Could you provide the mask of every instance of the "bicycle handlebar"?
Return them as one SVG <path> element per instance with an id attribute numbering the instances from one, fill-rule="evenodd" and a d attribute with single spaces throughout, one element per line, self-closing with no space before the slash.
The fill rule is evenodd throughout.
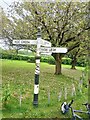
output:
<path id="1" fill-rule="evenodd" d="M 68 107 L 70 108 L 74 101 L 73 99 L 69 104 Z"/>
<path id="2" fill-rule="evenodd" d="M 81 105 L 85 105 L 88 111 L 89 109 L 90 111 L 90 104 L 88 103 L 83 104 Z"/>
<path id="3" fill-rule="evenodd" d="M 90 104 L 89 103 L 85 103 L 81 105 L 85 105 L 88 110 L 90 110 Z M 74 101 L 73 99 L 68 105 L 69 109 L 70 108 Z"/>
<path id="4" fill-rule="evenodd" d="M 65 102 L 63 104 L 62 102 L 61 109 L 61 110 L 64 114 L 68 112 L 71 107 L 71 105 L 72 105 L 74 100 L 72 100 L 69 104 Z"/>
<path id="5" fill-rule="evenodd" d="M 84 103 L 86 104 L 81 104 L 83 105 L 87 106 L 86 105 L 89 103 Z"/>

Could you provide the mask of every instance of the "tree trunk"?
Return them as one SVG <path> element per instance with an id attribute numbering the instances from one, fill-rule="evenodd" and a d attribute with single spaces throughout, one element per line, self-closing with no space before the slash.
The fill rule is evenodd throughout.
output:
<path id="1" fill-rule="evenodd" d="M 77 69 L 75 68 L 76 64 L 76 58 L 73 58 L 72 61 L 72 65 L 71 69 Z"/>
<path id="2" fill-rule="evenodd" d="M 77 58 L 78 54 L 80 50 L 80 49 L 79 47 L 74 55 L 73 53 L 72 59 L 72 63 L 71 61 L 72 66 L 71 69 L 76 69 L 75 66 L 76 66 Z"/>
<path id="3" fill-rule="evenodd" d="M 56 64 L 55 69 L 55 74 L 58 74 L 56 75 L 61 74 L 61 67 L 62 59 L 61 55 L 57 53 L 55 59 Z"/>

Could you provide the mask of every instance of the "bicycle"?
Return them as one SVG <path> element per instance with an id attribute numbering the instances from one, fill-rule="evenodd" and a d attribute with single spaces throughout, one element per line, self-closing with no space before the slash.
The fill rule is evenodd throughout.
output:
<path id="1" fill-rule="evenodd" d="M 72 116 L 71 120 L 77 120 L 77 118 L 81 120 L 85 120 L 80 116 L 75 113 L 84 113 L 88 115 L 88 116 L 90 120 L 90 104 L 86 103 L 81 105 L 85 105 L 87 110 L 88 111 L 76 110 L 72 108 L 72 105 L 74 101 L 73 99 L 68 105 L 66 102 L 62 103 L 61 108 L 62 113 L 65 114 L 69 111 L 70 108 L 71 110 Z"/>

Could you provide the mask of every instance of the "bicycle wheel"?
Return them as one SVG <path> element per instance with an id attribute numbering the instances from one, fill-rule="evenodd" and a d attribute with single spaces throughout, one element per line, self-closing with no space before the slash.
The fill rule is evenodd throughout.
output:
<path id="1" fill-rule="evenodd" d="M 74 115 L 71 120 L 76 120 L 76 117 Z"/>

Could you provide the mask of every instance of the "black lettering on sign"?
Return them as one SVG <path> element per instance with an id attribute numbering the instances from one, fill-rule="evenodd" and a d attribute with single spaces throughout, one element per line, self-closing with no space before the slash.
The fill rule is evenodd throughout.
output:
<path id="1" fill-rule="evenodd" d="M 49 52 L 53 51 L 51 50 L 53 49 L 49 49 Z"/>
<path id="2" fill-rule="evenodd" d="M 21 43 L 29 43 L 29 41 L 21 41 Z"/>
<path id="3" fill-rule="evenodd" d="M 56 51 L 56 49 L 53 49 L 53 51 Z"/>
<path id="4" fill-rule="evenodd" d="M 19 43 L 19 41 L 15 41 L 15 43 Z"/>

